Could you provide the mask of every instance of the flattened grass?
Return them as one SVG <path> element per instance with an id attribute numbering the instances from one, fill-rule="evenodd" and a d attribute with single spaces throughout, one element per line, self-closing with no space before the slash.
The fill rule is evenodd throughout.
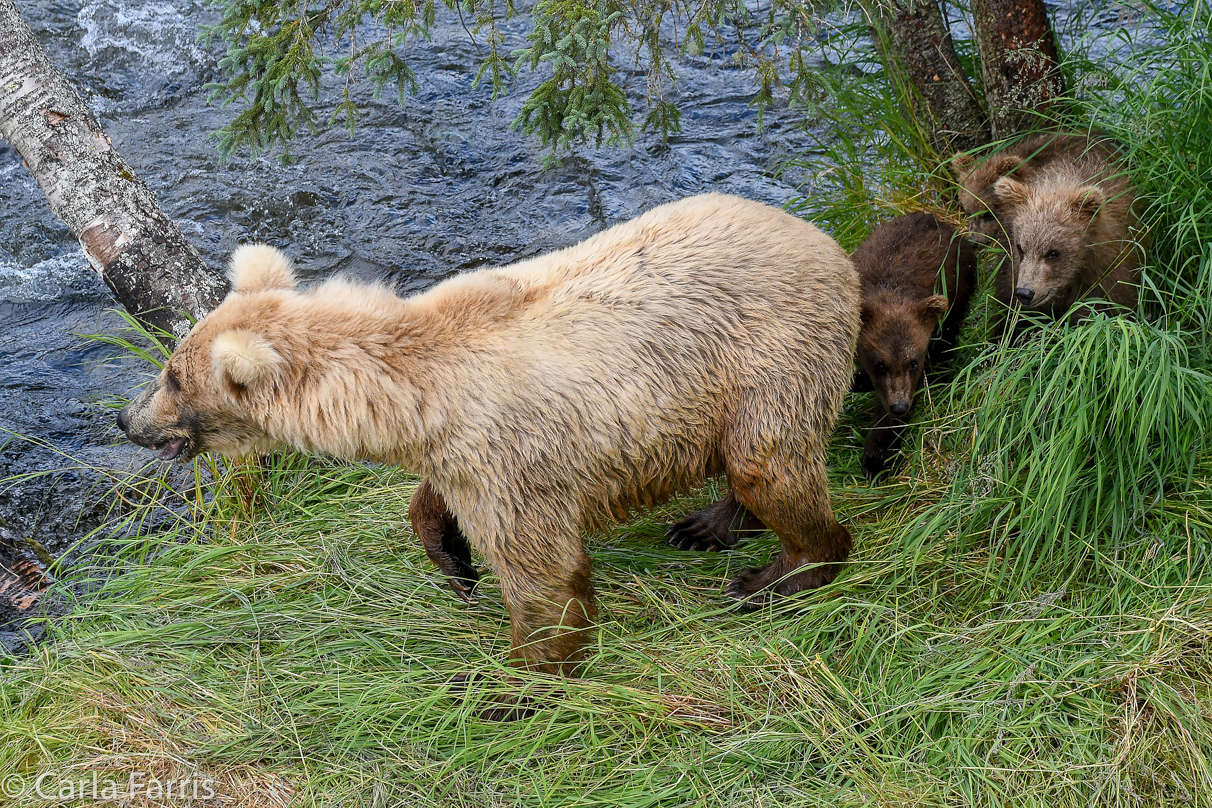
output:
<path id="1" fill-rule="evenodd" d="M 765 560 L 774 542 L 757 537 L 729 555 L 687 554 L 664 547 L 660 526 L 698 501 L 680 502 L 591 541 L 602 614 L 584 679 L 562 682 L 533 674 L 502 682 L 509 627 L 494 580 L 486 580 L 475 608 L 457 602 L 400 521 L 415 480 L 397 470 L 305 462 L 292 456 L 277 459 L 253 488 L 247 470 L 221 475 L 215 500 L 167 535 L 115 541 L 129 567 L 54 628 L 56 639 L 32 657 L 6 661 L 0 696 L 0 770 L 37 774 L 91 771 L 123 776 L 137 770 L 189 772 L 215 778 L 237 801 L 287 793 L 299 805 L 1126 805 L 1212 802 L 1211 662 L 1205 641 L 1212 624 L 1212 582 L 1201 578 L 1204 549 L 1192 532 L 1212 524 L 1205 464 L 1195 474 L 1204 490 L 1172 503 L 1186 518 L 1125 550 L 1093 576 L 1041 560 L 1030 581 L 1007 587 L 988 543 L 957 551 L 938 542 L 909 562 L 902 546 L 925 502 L 941 496 L 946 484 L 930 476 L 870 490 L 842 471 L 836 480 L 837 504 L 857 538 L 854 563 L 837 583 L 797 603 L 755 614 L 733 612 L 721 593 L 738 568 Z M 450 676 L 471 670 L 488 676 L 481 691 L 522 687 L 544 701 L 534 718 L 503 725 L 477 719 L 474 705 L 446 692 Z M 64 804 L 27 797 L 20 805 Z"/>

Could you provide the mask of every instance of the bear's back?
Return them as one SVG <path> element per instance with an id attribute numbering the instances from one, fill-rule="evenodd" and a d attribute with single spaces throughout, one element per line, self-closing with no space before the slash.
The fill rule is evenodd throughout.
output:
<path id="1" fill-rule="evenodd" d="M 658 207 L 634 220 L 615 226 L 571 247 L 506 266 L 460 275 L 411 300 L 444 325 L 451 341 L 526 353 L 621 356 L 638 348 L 683 352 L 723 362 L 722 354 L 758 349 L 783 362 L 810 349 L 812 341 L 847 331 L 858 305 L 858 285 L 851 261 L 834 241 L 814 226 L 777 209 L 735 197 L 711 193 Z"/>

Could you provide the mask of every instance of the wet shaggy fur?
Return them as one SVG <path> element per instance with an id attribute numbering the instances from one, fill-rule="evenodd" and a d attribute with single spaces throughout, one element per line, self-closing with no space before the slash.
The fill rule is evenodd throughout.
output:
<path id="1" fill-rule="evenodd" d="M 234 455 L 283 445 L 336 457 L 400 464 L 426 477 L 414 509 L 426 548 L 452 577 L 467 582 L 470 565 L 462 537 L 482 553 L 499 577 L 513 629 L 512 662 L 558 671 L 575 661 L 595 612 L 589 561 L 579 532 L 692 488 L 709 475 L 725 473 L 737 499 L 779 535 L 782 550 L 768 566 L 742 572 L 728 590 L 733 597 L 754 602 L 820 585 L 835 576 L 850 548 L 850 535 L 832 516 L 826 485 L 824 452 L 850 378 L 859 320 L 859 284 L 852 264 L 835 242 L 816 228 L 777 209 L 729 196 L 705 195 L 660 207 L 574 246 L 510 266 L 463 274 L 404 300 L 382 287 L 337 279 L 303 291 L 279 271 L 280 254 L 239 250 L 233 259 L 233 293 L 181 342 L 157 380 L 122 412 L 121 422 L 130 439 L 170 457 L 188 458 L 206 450 Z"/>
<path id="2" fill-rule="evenodd" d="M 936 371 L 949 359 L 976 284 L 977 261 L 974 247 L 951 226 L 930 214 L 914 213 L 883 222 L 852 255 L 862 287 L 862 324 L 857 347 L 855 388 L 876 391 L 878 405 L 876 417 L 868 434 L 861 466 L 869 481 L 882 476 L 898 449 L 917 393 L 924 382 L 927 366 Z M 747 535 L 763 530 L 762 521 L 743 507 L 731 493 L 719 502 L 672 525 L 666 534 L 673 546 L 688 550 L 717 551 L 731 547 Z"/>
<path id="3" fill-rule="evenodd" d="M 1034 175 L 1028 183 L 1006 176 L 996 182 L 995 191 L 1009 211 L 1009 229 L 1011 280 L 1016 305 L 1054 317 L 1064 316 L 1077 301 L 1095 297 L 1123 307 L 1135 308 L 1139 298 L 1138 273 L 1142 253 L 1136 241 L 1135 195 L 1129 177 L 1118 164 L 1093 151 L 1075 159 L 1060 161 Z M 1090 308 L 1078 306 L 1069 314 L 1073 321 L 1086 315 Z"/>

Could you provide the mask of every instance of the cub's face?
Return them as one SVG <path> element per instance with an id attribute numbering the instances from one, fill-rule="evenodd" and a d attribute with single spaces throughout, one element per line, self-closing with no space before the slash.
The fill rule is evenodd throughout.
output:
<path id="1" fill-rule="evenodd" d="M 1064 313 L 1082 292 L 1079 286 L 1090 227 L 1105 199 L 1098 187 L 1081 185 L 1032 187 L 1008 178 L 998 181 L 998 192 L 1014 207 L 1014 219 L 1010 234 L 1010 253 L 1013 270 L 1013 292 L 1015 302 L 1022 308 L 1054 314 Z"/>
<path id="2" fill-rule="evenodd" d="M 155 451 L 160 459 L 185 461 L 211 450 L 228 456 L 271 447 L 273 443 L 265 432 L 263 415 L 284 363 L 280 355 L 261 334 L 278 322 L 282 301 L 294 284 L 287 259 L 271 248 L 260 245 L 239 248 L 232 258 L 233 291 L 221 305 L 199 322 L 181 342 L 156 378 L 118 414 L 118 425 L 132 442 Z M 245 330 L 254 323 L 260 333 Z"/>
<path id="3" fill-rule="evenodd" d="M 878 399 L 885 410 L 897 417 L 906 416 L 912 408 L 916 392 L 922 386 L 931 336 L 948 307 L 946 296 L 936 295 L 921 301 L 906 300 L 883 296 L 864 302 L 857 356 L 858 363 L 871 380 Z"/>

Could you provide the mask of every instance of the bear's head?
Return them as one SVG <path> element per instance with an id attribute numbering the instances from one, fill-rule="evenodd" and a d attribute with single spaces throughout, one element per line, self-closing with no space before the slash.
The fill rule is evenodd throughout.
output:
<path id="1" fill-rule="evenodd" d="M 989 245 L 1004 237 L 1007 225 L 1006 214 L 995 187 L 998 180 L 1011 174 L 1025 174 L 1026 162 L 1020 157 L 1003 153 L 994 154 L 986 157 L 978 157 L 966 152 L 954 154 L 950 162 L 951 169 L 959 183 L 958 193 L 961 206 L 968 218 L 970 238 L 978 244 Z"/>
<path id="2" fill-rule="evenodd" d="M 248 245 L 237 248 L 231 260 L 232 293 L 184 337 L 155 379 L 118 414 L 118 425 L 132 442 L 155 451 L 162 460 L 187 460 L 207 450 L 229 455 L 271 447 L 259 415 L 267 408 L 285 361 L 279 351 L 287 327 L 283 315 L 296 284 L 291 263 L 280 251 L 265 245 Z"/>
<path id="3" fill-rule="evenodd" d="M 887 291 L 877 291 L 865 297 L 861 311 L 861 328 L 858 342 L 857 363 L 871 380 L 875 391 L 883 407 L 894 416 L 905 416 L 911 410 L 916 392 L 922 386 L 931 337 L 949 306 L 948 298 L 942 294 L 920 299 L 912 299 Z"/>
<path id="4" fill-rule="evenodd" d="M 1057 178 L 1036 184 L 1026 184 L 1005 176 L 996 183 L 996 191 L 1012 210 L 1013 222 L 1010 232 L 1010 252 L 1013 270 L 1014 301 L 1023 308 L 1056 314 L 1065 312 L 1082 292 L 1083 270 L 1094 224 L 1107 199 L 1101 187 L 1073 178 Z"/>

